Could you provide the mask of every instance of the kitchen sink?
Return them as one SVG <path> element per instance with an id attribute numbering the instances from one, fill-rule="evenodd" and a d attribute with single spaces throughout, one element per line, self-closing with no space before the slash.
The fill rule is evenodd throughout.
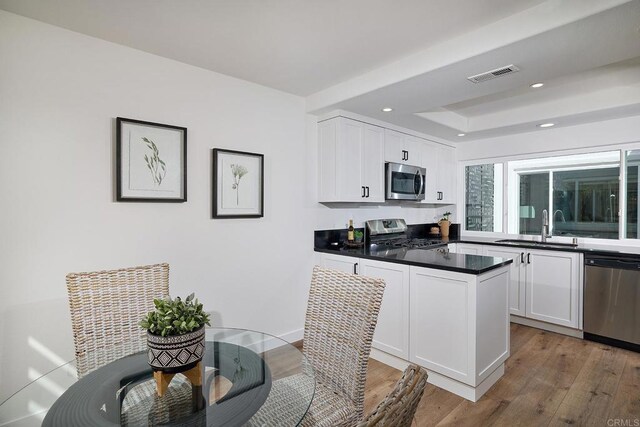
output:
<path id="1" fill-rule="evenodd" d="M 502 240 L 498 240 L 496 243 L 512 244 L 517 245 L 524 245 L 538 247 L 564 247 L 573 248 L 577 247 L 577 244 L 570 243 L 546 242 L 518 239 L 506 239 Z"/>

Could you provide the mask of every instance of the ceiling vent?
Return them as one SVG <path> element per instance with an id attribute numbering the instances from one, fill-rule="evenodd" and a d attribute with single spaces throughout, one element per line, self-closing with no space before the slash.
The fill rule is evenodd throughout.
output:
<path id="1" fill-rule="evenodd" d="M 467 77 L 468 80 L 474 83 L 478 83 L 482 82 L 509 74 L 519 71 L 518 67 L 512 64 L 486 72 L 478 74 L 473 76 Z"/>

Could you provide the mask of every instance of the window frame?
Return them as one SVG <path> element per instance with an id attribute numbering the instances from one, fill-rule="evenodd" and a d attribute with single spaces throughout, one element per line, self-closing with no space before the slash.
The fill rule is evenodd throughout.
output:
<path id="1" fill-rule="evenodd" d="M 458 181 L 463 183 L 462 191 L 458 192 L 457 206 L 461 209 L 457 209 L 461 223 L 461 232 L 464 232 L 466 235 L 476 237 L 501 237 L 505 235 L 506 207 L 505 201 L 506 181 L 505 177 L 506 167 L 506 162 L 500 161 L 494 161 L 490 159 L 475 160 L 459 162 L 460 167 L 459 172 Z M 466 230 L 466 225 L 467 221 L 466 214 L 466 198 L 467 194 L 466 187 L 466 167 L 471 166 L 478 166 L 493 163 L 495 168 L 497 164 L 502 165 L 501 170 L 502 181 L 500 199 L 497 207 L 498 211 L 495 216 L 494 223 L 499 222 L 501 231 L 484 231 Z"/>
<path id="2" fill-rule="evenodd" d="M 620 162 L 619 188 L 618 239 L 578 237 L 580 244 L 591 245 L 640 247 L 640 238 L 628 238 L 626 234 L 627 201 L 626 162 L 626 151 L 640 150 L 640 140 L 631 142 L 576 149 L 524 153 L 519 155 L 513 155 L 462 160 L 458 162 L 458 182 L 464 183 L 462 189 L 458 193 L 456 208 L 461 222 L 461 234 L 470 237 L 499 238 L 518 238 L 529 239 L 537 236 L 515 234 L 510 231 L 510 222 L 513 215 L 509 215 L 509 209 L 511 197 L 509 193 L 509 186 L 511 179 L 508 170 L 509 163 L 515 161 L 551 157 L 557 157 L 580 154 L 589 154 L 618 151 Z M 502 209 L 502 232 L 466 231 L 466 195 L 465 168 L 469 166 L 487 164 L 487 163 L 502 164 L 503 168 Z M 555 242 L 566 243 L 571 242 L 572 237 L 558 236 L 553 236 Z M 640 225 L 640 211 L 637 218 Z"/>

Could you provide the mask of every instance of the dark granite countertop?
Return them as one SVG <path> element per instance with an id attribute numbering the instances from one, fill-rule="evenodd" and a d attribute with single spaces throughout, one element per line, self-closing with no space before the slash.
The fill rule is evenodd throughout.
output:
<path id="1" fill-rule="evenodd" d="M 472 255 L 450 253 L 446 254 L 433 250 L 439 245 L 434 245 L 426 249 L 386 248 L 382 247 L 368 246 L 362 248 L 350 249 L 334 246 L 329 242 L 344 242 L 346 238 L 346 230 L 319 230 L 314 233 L 315 251 L 377 260 L 477 275 L 511 263 L 511 259 Z M 581 243 L 576 246 L 564 245 L 555 245 L 552 237 L 545 245 L 534 241 L 500 242 L 510 237 L 497 238 L 493 237 L 476 237 L 458 236 L 458 224 L 452 224 L 454 234 L 449 238 L 442 239 L 434 236 L 434 240 L 442 241 L 442 246 L 451 243 L 461 243 L 490 245 L 538 250 L 570 252 L 594 256 L 614 256 L 618 258 L 640 259 L 640 247 L 625 247 L 616 245 L 594 244 L 587 244 Z M 428 231 L 433 224 L 420 224 L 418 225 L 409 225 L 408 233 L 410 237 L 429 238 Z"/>
<path id="2" fill-rule="evenodd" d="M 513 262 L 512 259 L 496 257 L 450 253 L 445 253 L 432 249 L 382 248 L 371 247 L 350 249 L 344 248 L 336 249 L 316 247 L 314 251 L 375 260 L 449 271 L 477 275 L 505 266 Z"/>

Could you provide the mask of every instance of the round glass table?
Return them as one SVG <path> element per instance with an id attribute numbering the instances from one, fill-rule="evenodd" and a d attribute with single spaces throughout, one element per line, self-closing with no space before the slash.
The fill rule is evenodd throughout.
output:
<path id="1" fill-rule="evenodd" d="M 163 397 L 158 396 L 152 370 L 147 362 L 146 351 L 130 354 L 104 364 L 78 379 L 76 368 L 77 360 L 65 364 L 42 376 L 14 394 L 0 405 L 0 426 L 112 426 L 169 425 L 192 426 L 263 426 L 267 425 L 290 426 L 298 425 L 308 410 L 315 392 L 315 381 L 312 369 L 301 351 L 282 339 L 261 332 L 227 328 L 207 328 L 206 333 L 206 349 L 202 362 L 202 385 L 194 386 L 182 375 L 175 375 Z M 91 360 L 101 360 L 101 354 L 87 354 Z"/>

